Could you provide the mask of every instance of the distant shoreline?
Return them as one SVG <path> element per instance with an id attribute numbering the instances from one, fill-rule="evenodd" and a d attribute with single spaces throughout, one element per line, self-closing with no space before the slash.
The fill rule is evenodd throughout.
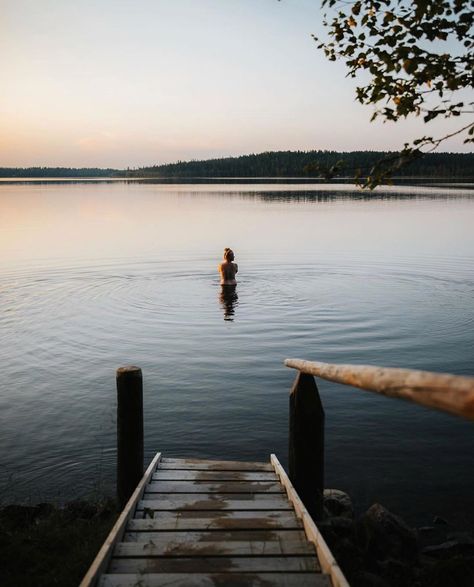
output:
<path id="1" fill-rule="evenodd" d="M 173 163 L 149 165 L 131 169 L 87 167 L 78 168 L 74 167 L 33 166 L 27 167 L 0 167 L 0 178 L 9 179 L 97 179 L 118 180 L 122 179 L 197 180 L 262 180 L 282 181 L 296 180 L 312 182 L 345 181 L 353 181 L 355 175 L 363 177 L 371 174 L 373 165 L 398 157 L 399 152 L 373 151 L 354 151 L 342 152 L 323 150 L 311 151 L 273 151 L 247 155 L 200 160 L 177 161 Z M 421 158 L 414 160 L 398 169 L 394 179 L 474 180 L 474 153 L 439 153 L 427 153 Z"/>
<path id="2" fill-rule="evenodd" d="M 299 177 L 265 176 L 258 177 L 252 176 L 235 176 L 231 177 L 211 176 L 188 176 L 184 177 L 172 176 L 151 176 L 120 177 L 116 176 L 38 176 L 20 176 L 0 177 L 0 183 L 17 182 L 70 182 L 74 181 L 95 182 L 117 182 L 130 181 L 134 182 L 145 181 L 160 181 L 172 183 L 192 183 L 196 181 L 201 182 L 207 180 L 213 183 L 220 182 L 258 183 L 263 181 L 279 183 L 288 182 L 306 184 L 327 184 L 352 183 L 354 178 L 347 176 L 336 177 L 332 179 Z M 456 176 L 449 177 L 445 176 L 393 176 L 391 180 L 404 182 L 417 181 L 424 181 L 450 183 L 457 182 L 461 185 L 474 183 L 474 176 L 470 177 Z"/>

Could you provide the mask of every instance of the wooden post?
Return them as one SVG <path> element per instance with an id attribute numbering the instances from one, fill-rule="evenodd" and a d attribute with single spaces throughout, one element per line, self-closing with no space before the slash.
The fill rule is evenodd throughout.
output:
<path id="1" fill-rule="evenodd" d="M 120 367 L 116 372 L 117 392 L 117 494 L 121 510 L 125 505 L 143 476 L 144 466 L 143 400 L 142 373 L 140 368 L 134 366 Z"/>
<path id="2" fill-rule="evenodd" d="M 290 393 L 289 442 L 289 476 L 292 483 L 312 518 L 318 520 L 322 518 L 323 510 L 324 466 L 324 412 L 318 390 L 313 377 L 299 372 Z"/>

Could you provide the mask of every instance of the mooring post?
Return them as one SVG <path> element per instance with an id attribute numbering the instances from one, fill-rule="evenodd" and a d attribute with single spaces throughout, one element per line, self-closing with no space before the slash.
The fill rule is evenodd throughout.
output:
<path id="1" fill-rule="evenodd" d="M 143 420 L 143 396 L 142 373 L 140 368 L 132 366 L 118 368 L 116 373 L 117 391 L 117 494 L 120 508 L 123 509 L 142 477 L 144 470 L 144 443 Z"/>
<path id="2" fill-rule="evenodd" d="M 299 372 L 290 393 L 289 412 L 289 476 L 292 483 L 311 516 L 316 520 L 322 519 L 323 510 L 324 468 L 324 413 L 318 389 L 313 376 Z"/>

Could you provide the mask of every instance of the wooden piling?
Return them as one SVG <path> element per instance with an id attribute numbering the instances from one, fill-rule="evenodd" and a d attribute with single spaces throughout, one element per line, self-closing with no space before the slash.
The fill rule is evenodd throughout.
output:
<path id="1" fill-rule="evenodd" d="M 143 400 L 142 372 L 140 368 L 132 366 L 118 368 L 116 375 L 117 389 L 117 494 L 120 508 L 123 508 L 143 476 L 144 466 Z"/>
<path id="2" fill-rule="evenodd" d="M 289 477 L 296 490 L 313 519 L 318 520 L 322 518 L 323 508 L 324 468 L 324 412 L 318 390 L 314 378 L 310 375 L 299 373 L 290 392 L 289 411 Z"/>

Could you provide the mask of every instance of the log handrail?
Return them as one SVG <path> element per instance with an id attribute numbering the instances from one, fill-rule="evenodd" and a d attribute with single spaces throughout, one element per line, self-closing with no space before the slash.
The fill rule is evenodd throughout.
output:
<path id="1" fill-rule="evenodd" d="M 474 421 L 474 377 L 457 376 L 449 374 L 398 368 L 387 368 L 368 365 L 334 364 L 296 359 L 285 359 L 284 364 L 288 367 L 296 369 L 302 373 L 319 377 L 331 381 L 382 394 L 391 397 L 400 398 L 469 419 Z"/>

